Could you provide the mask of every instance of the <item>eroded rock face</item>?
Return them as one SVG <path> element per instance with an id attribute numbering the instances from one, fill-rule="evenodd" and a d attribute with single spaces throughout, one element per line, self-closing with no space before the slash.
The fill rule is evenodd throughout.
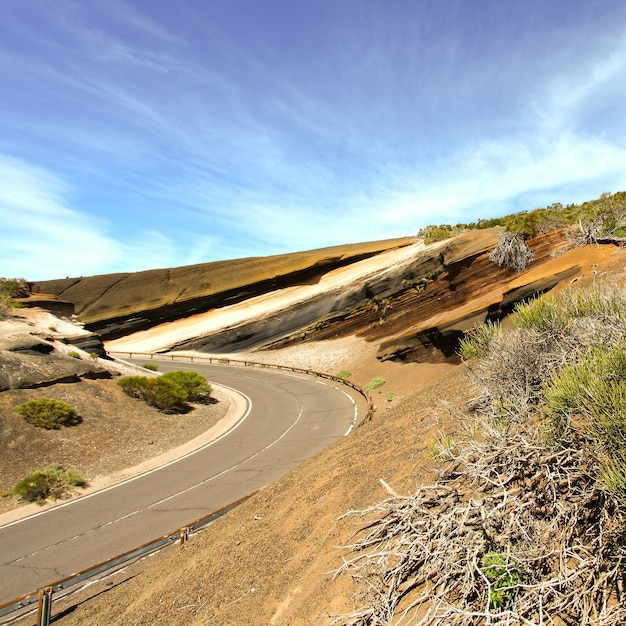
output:
<path id="1" fill-rule="evenodd" d="M 535 260 L 524 272 L 519 273 L 497 266 L 488 259 L 502 229 L 486 229 L 467 233 L 426 247 L 412 238 L 340 247 L 261 259 L 246 259 L 165 270 L 53 281 L 36 286 L 42 290 L 48 289 L 73 302 L 79 315 L 92 328 L 101 329 L 110 349 L 137 353 L 183 349 L 219 354 L 248 350 L 273 349 L 301 343 L 357 335 L 377 344 L 379 360 L 441 362 L 457 359 L 458 340 L 469 328 L 488 319 L 501 319 L 512 311 L 516 303 L 563 285 L 583 272 L 583 255 L 601 257 L 615 252 L 615 246 L 599 246 L 584 252 L 570 251 L 560 257 L 567 245 L 559 231 L 529 241 Z"/>
<path id="2" fill-rule="evenodd" d="M 315 282 L 325 273 L 384 251 L 413 243 L 415 238 L 403 238 L 387 241 L 339 246 L 305 252 L 259 258 L 251 258 L 140 272 L 64 279 L 34 283 L 34 290 L 43 293 L 50 293 L 74 304 L 77 314 L 90 330 L 97 332 L 105 339 L 112 339 L 195 313 L 245 300 L 253 296 L 294 285 Z"/>
<path id="3" fill-rule="evenodd" d="M 31 332 L 17 331 L 0 336 L 0 392 L 9 389 L 41 387 L 61 382 L 77 382 L 80 378 L 111 377 L 111 373 L 99 366 L 91 358 L 82 356 L 76 351 L 76 357 L 67 352 L 75 352 L 67 349 L 63 337 L 57 338 L 35 331 Z M 68 348 L 79 346 L 69 342 Z M 87 335 L 79 338 L 91 337 Z"/>

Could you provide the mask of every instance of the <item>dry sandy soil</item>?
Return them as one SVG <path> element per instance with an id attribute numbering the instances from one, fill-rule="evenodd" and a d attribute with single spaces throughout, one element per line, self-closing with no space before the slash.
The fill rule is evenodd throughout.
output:
<path id="1" fill-rule="evenodd" d="M 438 467 L 427 459 L 427 440 L 440 432 L 462 431 L 462 417 L 472 392 L 462 365 L 379 362 L 375 359 L 376 346 L 356 337 L 307 344 L 271 353 L 255 353 L 252 358 L 331 372 L 350 370 L 354 381 L 363 385 L 376 376 L 384 376 L 386 384 L 372 394 L 377 408 L 374 418 L 265 489 L 196 535 L 182 548 L 171 548 L 130 566 L 54 603 L 55 623 L 66 625 L 84 624 L 107 626 L 139 624 L 292 625 L 331 624 L 335 615 L 357 607 L 352 581 L 345 576 L 333 581 L 332 572 L 341 565 L 343 551 L 337 547 L 347 542 L 355 529 L 353 522 L 339 518 L 348 510 L 366 507 L 387 497 L 380 480 L 384 480 L 400 493 L 412 491 L 416 485 L 430 479 Z M 603 275 L 623 279 L 626 260 L 623 251 L 617 250 L 594 267 L 593 273 L 580 278 L 580 283 Z M 154 416 L 144 415 L 148 428 L 137 439 L 137 448 L 150 445 Z M 171 425 L 159 434 L 159 443 L 165 446 L 178 430 Z M 130 445 L 115 463 L 136 464 Z M 97 448 L 85 446 L 83 463 L 101 456 Z M 595 263 L 594 249 L 588 248 L 587 265 Z M 130 412 L 128 418 L 141 422 L 143 416 Z M 117 439 L 118 433 L 113 426 L 109 433 Z M 393 400 L 387 401 L 387 392 L 393 392 Z M 103 456 L 118 454 L 112 450 Z"/>

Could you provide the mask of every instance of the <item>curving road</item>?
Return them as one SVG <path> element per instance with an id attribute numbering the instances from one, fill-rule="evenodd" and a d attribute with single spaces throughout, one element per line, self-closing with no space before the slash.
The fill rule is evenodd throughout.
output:
<path id="1" fill-rule="evenodd" d="M 160 369 L 192 369 L 203 373 L 209 381 L 236 389 L 248 398 L 247 413 L 229 433 L 182 459 L 113 487 L 70 502 L 0 528 L 0 605 L 180 528 L 270 483 L 347 432 L 356 416 L 356 404 L 345 391 L 315 380 L 264 369 L 210 365 L 160 362 Z"/>

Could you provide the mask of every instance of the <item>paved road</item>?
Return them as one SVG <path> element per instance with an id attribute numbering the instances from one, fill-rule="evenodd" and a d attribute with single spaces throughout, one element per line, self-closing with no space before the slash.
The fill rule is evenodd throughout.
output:
<path id="1" fill-rule="evenodd" d="M 160 362 L 160 370 L 190 368 L 203 373 L 211 381 L 238 389 L 249 399 L 248 414 L 227 435 L 179 461 L 126 482 L 0 528 L 0 605 L 180 528 L 270 483 L 347 432 L 355 416 L 355 403 L 344 391 L 315 380 L 258 368 Z"/>

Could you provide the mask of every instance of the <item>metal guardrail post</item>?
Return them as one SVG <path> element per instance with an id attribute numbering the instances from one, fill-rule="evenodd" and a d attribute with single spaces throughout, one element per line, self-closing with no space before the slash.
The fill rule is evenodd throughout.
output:
<path id="1" fill-rule="evenodd" d="M 189 533 L 190 531 L 189 527 L 185 527 L 180 530 L 180 535 L 179 533 L 180 539 L 180 545 L 182 546 L 188 541 L 189 537 Z"/>
<path id="2" fill-rule="evenodd" d="M 37 626 L 49 626 L 51 617 L 52 599 L 52 587 L 47 587 L 39 590 L 38 601 Z"/>

